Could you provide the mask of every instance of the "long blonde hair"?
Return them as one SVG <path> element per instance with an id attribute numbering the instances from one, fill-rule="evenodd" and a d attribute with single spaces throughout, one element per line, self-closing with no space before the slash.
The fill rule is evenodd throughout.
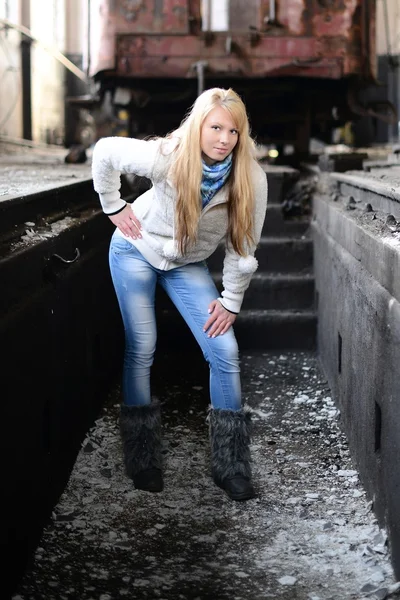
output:
<path id="1" fill-rule="evenodd" d="M 251 165 L 254 155 L 254 143 L 250 135 L 248 118 L 243 100 L 231 89 L 213 88 L 205 91 L 198 97 L 178 129 L 170 135 L 179 137 L 179 141 L 174 152 L 174 158 L 169 175 L 177 191 L 175 222 L 175 236 L 182 254 L 196 242 L 199 219 L 201 211 L 200 190 L 202 176 L 201 131 L 204 120 L 214 108 L 221 106 L 229 113 L 239 133 L 237 143 L 233 150 L 233 158 L 231 174 L 228 181 L 228 237 L 235 251 L 242 256 L 246 256 L 246 245 L 253 243 L 254 211 L 254 191 L 251 178 Z"/>

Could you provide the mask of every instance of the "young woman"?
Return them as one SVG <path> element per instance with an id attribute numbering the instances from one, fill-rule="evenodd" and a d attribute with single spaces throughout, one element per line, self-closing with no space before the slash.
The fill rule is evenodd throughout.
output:
<path id="1" fill-rule="evenodd" d="M 267 182 L 265 173 L 254 158 L 254 144 L 250 136 L 248 119 L 243 101 L 232 89 L 213 88 L 205 91 L 197 99 L 177 130 L 165 137 L 146 141 L 115 137 L 99 139 L 94 149 L 92 164 L 94 188 L 99 194 L 103 210 L 116 227 L 110 246 L 110 269 L 124 324 L 126 341 L 123 371 L 123 402 L 121 406 L 120 425 L 126 471 L 138 489 L 156 492 L 163 490 L 160 407 L 150 392 L 150 372 L 156 345 L 156 327 L 154 303 L 156 282 L 162 286 L 183 316 L 200 346 L 210 367 L 210 403 L 209 420 L 213 479 L 233 500 L 246 500 L 254 496 L 250 463 L 250 412 L 242 407 L 238 348 L 232 327 L 257 264 L 254 253 L 260 238 L 267 205 Z M 131 205 L 120 198 L 120 173 L 132 173 L 149 178 L 153 185 Z M 223 270 L 223 290 L 220 297 L 204 262 L 222 241 L 226 248 Z"/>

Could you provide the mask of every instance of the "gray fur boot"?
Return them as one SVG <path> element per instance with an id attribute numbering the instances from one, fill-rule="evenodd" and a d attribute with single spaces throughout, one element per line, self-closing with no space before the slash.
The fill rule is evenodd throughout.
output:
<path id="1" fill-rule="evenodd" d="M 222 488 L 232 500 L 246 500 L 252 498 L 255 494 L 251 481 L 250 448 L 251 422 L 251 412 L 247 409 L 235 410 L 217 409 L 211 408 L 209 412 L 212 476 L 216 485 Z"/>
<path id="2" fill-rule="evenodd" d="M 136 488 L 153 492 L 159 492 L 163 490 L 162 466 L 161 416 L 159 404 L 156 400 L 149 405 L 141 406 L 135 406 L 121 405 L 119 425 L 123 446 L 124 460 L 126 473 L 133 481 Z"/>

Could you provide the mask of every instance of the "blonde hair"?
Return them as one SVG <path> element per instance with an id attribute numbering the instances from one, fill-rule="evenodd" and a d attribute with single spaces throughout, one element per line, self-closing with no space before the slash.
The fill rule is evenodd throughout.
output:
<path id="1" fill-rule="evenodd" d="M 169 175 L 177 191 L 177 198 L 175 220 L 175 236 L 182 254 L 196 242 L 199 218 L 201 212 L 200 189 L 202 174 L 201 129 L 208 114 L 215 108 L 221 106 L 229 113 L 239 133 L 237 143 L 232 152 L 233 156 L 232 168 L 228 183 L 228 237 L 234 250 L 241 256 L 246 256 L 246 245 L 253 243 L 254 211 L 254 192 L 251 176 L 251 164 L 254 157 L 254 142 L 250 136 L 249 123 L 244 103 L 232 89 L 213 88 L 205 91 L 197 98 L 178 129 L 169 136 L 177 136 L 179 140 Z"/>

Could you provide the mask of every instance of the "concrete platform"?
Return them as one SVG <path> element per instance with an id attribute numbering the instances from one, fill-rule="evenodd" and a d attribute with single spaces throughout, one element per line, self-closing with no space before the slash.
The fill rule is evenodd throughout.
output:
<path id="1" fill-rule="evenodd" d="M 383 169 L 379 172 L 350 171 L 342 174 L 336 173 L 332 174 L 332 181 L 336 182 L 341 195 L 350 197 L 351 195 L 357 204 L 349 210 L 355 208 L 364 209 L 367 203 L 371 204 L 374 210 L 394 214 L 398 219 L 400 216 L 400 169 L 396 167 Z"/>
<path id="2" fill-rule="evenodd" d="M 91 178 L 90 160 L 83 164 L 67 164 L 63 161 L 69 150 L 56 146 L 47 147 L 41 146 L 31 147 L 9 142 L 5 142 L 0 140 L 0 202 L 16 197 L 20 197 L 58 187 L 59 185 Z"/>
<path id="3" fill-rule="evenodd" d="M 318 353 L 335 400 L 342 413 L 352 455 L 357 463 L 361 480 L 374 504 L 374 511 L 381 525 L 386 527 L 390 541 L 392 561 L 397 577 L 400 573 L 399 462 L 399 428 L 400 424 L 398 367 L 400 354 L 400 232 L 397 222 L 400 216 L 399 175 L 389 169 L 382 173 L 383 179 L 372 173 L 358 172 L 331 175 L 330 179 L 334 186 L 330 191 L 321 184 L 321 192 L 314 197 L 312 228 L 314 244 L 314 267 L 316 294 L 318 301 Z"/>
<path id="4" fill-rule="evenodd" d="M 162 400 L 165 447 L 165 490 L 160 495 L 137 491 L 123 473 L 117 423 L 120 394 L 116 386 L 94 427 L 88 433 L 74 467 L 68 486 L 54 510 L 53 518 L 44 532 L 33 562 L 14 596 L 14 600 L 109 600 L 126 598 L 140 600 L 351 600 L 395 598 L 398 588 L 390 565 L 385 531 L 379 529 L 350 457 L 340 418 L 313 352 L 276 352 L 244 353 L 242 358 L 243 398 L 253 408 L 254 434 L 252 449 L 257 497 L 244 504 L 231 502 L 211 481 L 206 418 L 208 403 L 208 373 L 203 361 L 195 357 L 183 365 L 174 355 L 160 355 L 154 367 L 154 391 Z"/>

